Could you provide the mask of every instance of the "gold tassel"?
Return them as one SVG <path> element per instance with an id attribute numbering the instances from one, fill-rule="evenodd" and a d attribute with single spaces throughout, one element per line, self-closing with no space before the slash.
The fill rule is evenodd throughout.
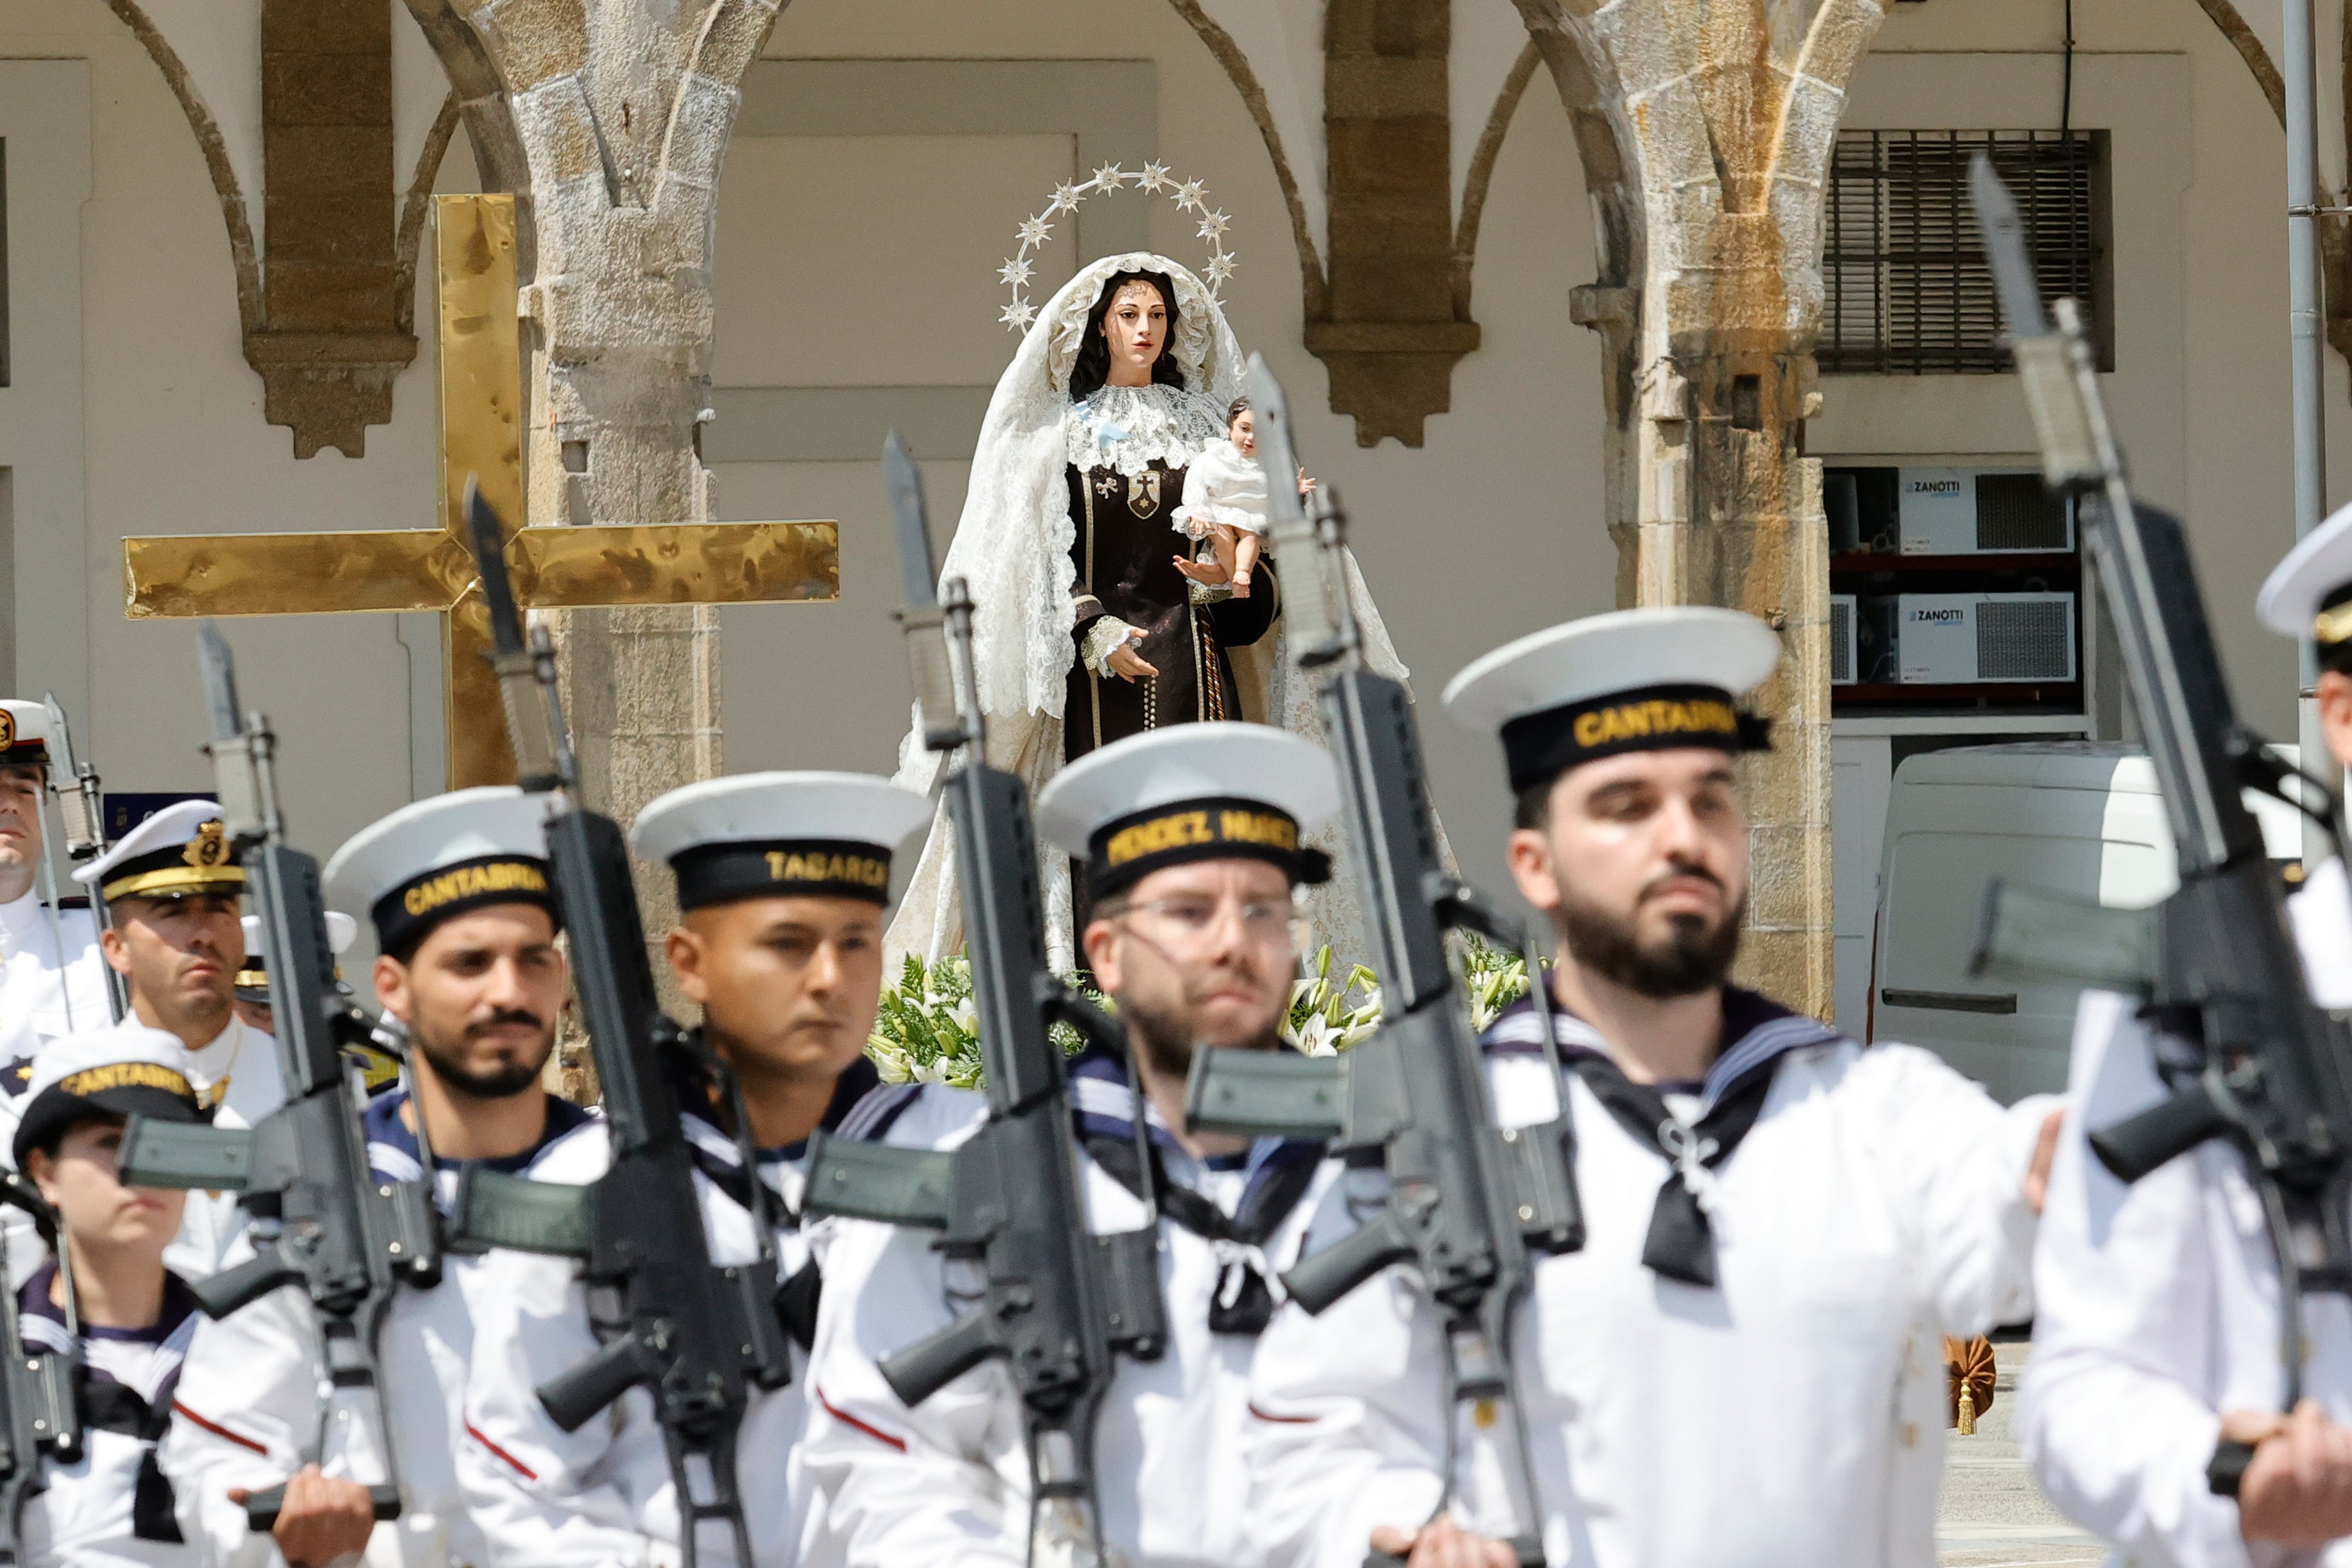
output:
<path id="1" fill-rule="evenodd" d="M 1959 1383 L 1957 1403 L 1957 1434 L 1966 1437 L 1975 1435 L 1977 1423 L 1975 1403 L 1967 1377 L 1963 1375 Z"/>

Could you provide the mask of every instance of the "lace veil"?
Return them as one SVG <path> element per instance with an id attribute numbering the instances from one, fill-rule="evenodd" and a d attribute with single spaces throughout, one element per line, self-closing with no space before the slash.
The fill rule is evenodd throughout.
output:
<path id="1" fill-rule="evenodd" d="M 1084 267 L 1045 304 L 997 384 L 975 449 L 965 504 L 940 578 L 964 577 L 972 599 L 976 691 L 988 724 L 987 760 L 1021 777 L 1034 795 L 1061 766 L 1063 709 L 1074 647 L 1074 536 L 1065 476 L 1069 379 L 1091 309 L 1106 279 L 1121 271 L 1153 271 L 1173 280 L 1178 321 L 1169 348 L 1188 386 L 1222 408 L 1244 392 L 1244 359 L 1222 308 L 1195 274 L 1165 256 L 1138 252 L 1103 257 Z M 940 811 L 892 922 L 886 945 L 888 975 L 909 951 L 930 960 L 954 952 L 963 941 L 951 826 Z M 1274 634 L 1230 653 L 1244 715 L 1324 740 L 1307 683 L 1288 677 L 1280 620 Z M 1057 971 L 1074 968 L 1071 893 L 1066 862 L 1050 848 L 1040 854 L 1049 956 Z M 1343 961 L 1364 955 L 1361 930 L 1343 876 L 1310 900 L 1309 916 Z M 1351 556 L 1345 570 L 1373 667 L 1400 678 L 1405 674 Z M 923 791 L 935 789 L 940 758 L 925 749 L 912 722 L 899 750 L 898 782 Z"/>

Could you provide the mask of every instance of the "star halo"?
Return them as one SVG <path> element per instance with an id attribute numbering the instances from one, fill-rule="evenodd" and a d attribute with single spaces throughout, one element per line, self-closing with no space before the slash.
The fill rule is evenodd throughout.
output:
<path id="1" fill-rule="evenodd" d="M 1183 213 L 1198 214 L 1198 233 L 1212 249 L 1210 258 L 1201 274 L 1213 301 L 1222 304 L 1221 290 L 1239 265 L 1226 246 L 1227 214 L 1211 209 L 1206 183 L 1198 180 L 1178 181 L 1164 163 L 1148 161 L 1139 172 L 1127 171 L 1116 164 L 1104 164 L 1087 182 L 1058 183 L 1044 211 L 1026 219 L 1017 228 L 1018 249 L 1000 268 L 1000 277 L 1012 287 L 1013 295 L 999 319 L 1013 332 L 1024 331 L 1036 316 L 1035 307 L 1024 293 L 1034 275 L 1031 257 L 1045 247 L 1059 214 L 1072 213 L 1089 196 L 1129 188 L 1149 195 L 1164 195 Z"/>

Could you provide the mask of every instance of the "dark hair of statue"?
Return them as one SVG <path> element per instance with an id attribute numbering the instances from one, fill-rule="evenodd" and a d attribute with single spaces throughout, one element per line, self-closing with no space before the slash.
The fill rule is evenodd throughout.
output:
<path id="1" fill-rule="evenodd" d="M 1228 428 L 1244 413 L 1252 411 L 1253 406 L 1248 396 L 1242 396 L 1234 399 L 1228 407 L 1226 422 Z"/>
<path id="2" fill-rule="evenodd" d="M 1164 274 L 1138 270 L 1118 272 L 1107 278 L 1088 317 L 1087 326 L 1074 362 L 1069 382 L 1069 392 L 1073 401 L 1082 400 L 1108 382 L 1109 351 L 1105 328 L 1106 316 L 1122 288 L 1130 283 L 1144 282 L 1158 291 L 1166 308 L 1167 326 L 1161 350 L 1152 368 L 1152 382 L 1182 388 L 1186 384 L 1171 350 L 1181 317 L 1172 281 Z"/>

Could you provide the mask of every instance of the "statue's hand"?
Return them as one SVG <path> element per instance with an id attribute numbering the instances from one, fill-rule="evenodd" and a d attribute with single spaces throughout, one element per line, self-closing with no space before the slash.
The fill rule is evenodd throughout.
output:
<path id="1" fill-rule="evenodd" d="M 1179 554 L 1173 560 L 1179 572 L 1194 582 L 1212 587 L 1223 585 L 1231 575 L 1223 565 L 1213 559 L 1197 562 Z"/>
<path id="2" fill-rule="evenodd" d="M 1144 660 L 1137 651 L 1134 642 L 1120 644 L 1107 655 L 1106 662 L 1112 673 L 1130 682 L 1139 677 L 1156 676 L 1159 673 L 1156 667 Z"/>

